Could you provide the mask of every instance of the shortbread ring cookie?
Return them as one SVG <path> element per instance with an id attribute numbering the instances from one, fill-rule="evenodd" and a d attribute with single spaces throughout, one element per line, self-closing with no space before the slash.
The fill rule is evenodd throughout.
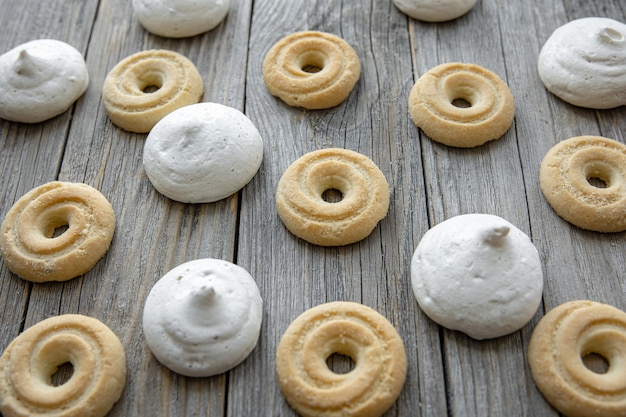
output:
<path id="1" fill-rule="evenodd" d="M 618 232 L 626 230 L 626 145 L 607 138 L 596 136 L 579 136 L 562 141 L 549 150 L 541 163 L 539 179 L 541 189 L 546 199 L 559 216 L 565 220 L 583 229 L 601 232 Z"/>
<path id="2" fill-rule="evenodd" d="M 79 276 L 90 270 L 107 251 L 111 243 L 116 223 L 114 211 L 108 200 L 96 189 L 86 184 L 54 181 L 37 187 L 30 191 L 19 199 L 8 212 L 1 226 L 0 249 L 4 262 L 10 271 L 24 279 L 32 282 L 63 281 Z"/>
<path id="3" fill-rule="evenodd" d="M 290 106 L 301 107 L 307 109 L 324 109 L 336 106 L 345 100 L 353 89 L 360 76 L 360 61 L 354 49 L 343 39 L 333 34 L 314 31 L 307 31 L 294 33 L 283 38 L 270 49 L 265 58 L 263 65 L 263 78 L 268 89 L 271 94 L 280 98 Z"/>
<path id="4" fill-rule="evenodd" d="M 52 415 L 61 417 L 80 416 L 102 417 L 106 415 L 120 397 L 126 381 L 126 360 L 124 350 L 118 338 L 105 324 L 94 318 L 76 314 L 68 314 L 46 319 L 27 329 L 12 341 L 0 358 L 0 411 L 5 417 L 22 416 L 41 416 Z M 50 381 L 58 368 L 66 363 L 71 363 L 73 370 L 71 377 L 61 385 L 56 386 Z"/>
<path id="5" fill-rule="evenodd" d="M 339 301 L 319 305 L 304 312 L 289 325 L 280 342 L 276 354 L 276 368 L 280 387 L 288 403 L 302 416 L 380 416 L 395 402 L 404 384 L 407 367 L 406 354 L 402 340 L 396 330 L 387 319 L 373 309 L 357 303 Z M 342 374 L 333 372 L 327 364 L 327 359 L 334 354 L 345 355 L 352 359 L 354 366 L 350 372 Z"/>
<path id="6" fill-rule="evenodd" d="M 528 358 L 533 377 L 537 386 L 547 400 L 558 410 L 569 417 L 606 417 L 626 415 L 626 335 L 626 313 L 612 306 L 586 300 L 578 300 L 565 303 L 551 310 L 539 321 L 532 334 L 528 348 Z M 585 365 L 583 358 L 592 354 L 598 355 L 606 360 L 609 366 L 605 373 L 594 372 Z"/>
<path id="7" fill-rule="evenodd" d="M 409 98 L 409 112 L 413 121 L 431 139 L 449 146 L 466 148 L 479 146 L 488 141 L 498 139 L 509 129 L 514 118 L 515 110 L 514 100 L 511 91 L 504 81 L 494 73 L 478 65 L 462 63 L 445 63 L 432 68 L 419 78 L 411 90 Z"/>
<path id="8" fill-rule="evenodd" d="M 279 181 L 276 193 L 276 205 L 279 216 L 291 233 L 311 243 L 323 246 L 341 246 L 357 242 L 368 236 L 387 212 L 389 204 L 389 186 L 382 172 L 368 157 L 356 152 L 339 148 L 330 148 L 314 151 L 306 154 L 294 162 L 284 173 Z M 330 190 L 339 191 L 342 195 L 341 201 L 329 202 L 324 199 L 324 193 Z"/>
<path id="9" fill-rule="evenodd" d="M 132 55 L 119 62 L 108 74 L 103 84 L 102 93 L 104 105 L 109 118 L 115 125 L 130 132 L 143 133 L 149 132 L 156 123 L 166 115 L 181 107 L 199 102 L 204 90 L 203 81 L 200 74 L 194 64 L 184 56 L 176 52 L 167 50 L 147 50 Z"/>

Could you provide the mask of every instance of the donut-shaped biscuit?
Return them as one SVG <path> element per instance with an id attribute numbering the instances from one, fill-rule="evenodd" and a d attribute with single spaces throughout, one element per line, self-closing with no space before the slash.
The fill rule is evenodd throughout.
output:
<path id="1" fill-rule="evenodd" d="M 559 143 L 549 150 L 541 163 L 539 179 L 541 189 L 546 199 L 559 216 L 565 220 L 583 229 L 601 232 L 618 232 L 626 230 L 626 145 L 607 138 L 595 136 L 581 136 L 567 139 Z"/>
<path id="2" fill-rule="evenodd" d="M 448 63 L 434 67 L 419 78 L 411 90 L 409 98 L 409 113 L 415 124 L 422 129 L 425 134 L 433 140 L 449 146 L 466 148 L 479 146 L 488 141 L 500 138 L 509 128 L 514 118 L 515 108 L 513 96 L 505 82 L 494 73 L 478 65 L 462 63 Z"/>
<path id="3" fill-rule="evenodd" d="M 81 416 L 97 417 L 106 415 L 120 397 L 124 387 L 126 378 L 126 361 L 123 347 L 118 338 L 109 328 L 97 319 L 77 314 L 68 314 L 44 320 L 27 329 L 12 341 L 0 358 L 0 410 L 5 417 L 22 416 L 41 416 L 52 415 L 60 417 Z M 58 368 L 67 363 L 71 363 L 73 370 L 71 377 L 61 385 L 56 386 L 50 381 Z"/>
<path id="4" fill-rule="evenodd" d="M 30 191 L 18 200 L 8 212 L 1 226 L 0 249 L 4 262 L 10 271 L 24 279 L 32 282 L 63 281 L 79 276 L 90 270 L 107 251 L 111 243 L 116 223 L 114 211 L 108 200 L 97 190 L 86 184 L 54 181 L 40 186 Z"/>
<path id="5" fill-rule="evenodd" d="M 532 333 L 528 348 L 528 358 L 533 377 L 537 386 L 547 400 L 558 410 L 569 417 L 610 417 L 626 415 L 626 313 L 614 307 L 600 303 L 584 300 L 578 300 L 565 303 L 548 312 L 539 322 Z M 609 366 L 605 373 L 594 372 L 585 365 L 583 358 L 591 354 L 598 355 L 606 360 Z"/>
<path id="6" fill-rule="evenodd" d="M 387 319 L 369 307 L 354 302 L 331 302 L 314 307 L 304 312 L 289 325 L 279 344 L 276 355 L 276 368 L 280 387 L 288 403 L 303 416 L 368 416 L 373 417 L 382 415 L 396 400 L 404 384 L 407 366 L 406 355 L 402 340 L 396 330 Z M 327 364 L 327 359 L 334 354 L 345 355 L 352 359 L 354 366 L 350 372 L 342 374 L 333 372 Z"/>
<path id="7" fill-rule="evenodd" d="M 187 105 L 199 102 L 204 89 L 202 78 L 194 64 L 181 54 L 167 50 L 149 50 L 136 53 L 120 61 L 108 74 L 103 84 L 102 95 L 105 108 L 109 118 L 114 124 L 123 129 L 131 132 L 144 133 L 149 132 L 158 121 L 174 110 Z"/>
<path id="8" fill-rule="evenodd" d="M 368 236 L 387 212 L 389 204 L 389 186 L 382 172 L 369 158 L 356 152 L 338 148 L 329 148 L 308 153 L 297 160 L 285 171 L 279 181 L 276 193 L 276 205 L 279 216 L 289 231 L 295 235 L 311 243 L 324 246 L 336 246 L 347 245 L 361 240 Z M 324 192 L 334 189 L 342 194 L 342 199 L 337 202 L 329 202 L 324 199 Z"/>
<path id="9" fill-rule="evenodd" d="M 332 34 L 314 31 L 306 31 L 292 34 L 285 37 L 275 44 L 266 55 L 263 65 L 263 78 L 268 89 L 271 94 L 280 98 L 289 105 L 309 109 L 324 109 L 337 106 L 347 98 L 354 87 L 360 76 L 360 64 L 358 56 L 352 47 L 344 39 Z"/>

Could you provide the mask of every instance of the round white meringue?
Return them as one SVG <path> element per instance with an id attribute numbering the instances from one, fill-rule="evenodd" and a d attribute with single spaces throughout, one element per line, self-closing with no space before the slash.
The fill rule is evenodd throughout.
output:
<path id="1" fill-rule="evenodd" d="M 163 37 L 176 38 L 189 37 L 212 30 L 225 18 L 231 8 L 231 0 L 133 0 L 132 4 L 135 15 L 143 27 L 150 32 Z"/>
<path id="2" fill-rule="evenodd" d="M 86 91 L 89 81 L 88 71 L 82 54 L 69 44 L 61 41 L 50 39 L 41 39 L 23 43 L 0 56 L 0 118 L 12 121 L 27 123 L 37 123 L 47 120 L 64 112 Z"/>
<path id="3" fill-rule="evenodd" d="M 449 329 L 461 331 L 476 339 L 489 339 L 509 334 L 523 327 L 534 315 L 541 300 L 543 285 L 543 275 L 538 252 L 527 235 L 507 221 L 497 216 L 485 214 L 467 214 L 451 218 L 431 228 L 423 237 L 416 249 L 412 259 L 411 274 L 413 291 L 420 307 L 432 320 Z"/>
<path id="4" fill-rule="evenodd" d="M 262 300 L 257 286 L 253 278 L 244 268 L 223 260 L 207 258 L 186 262 L 170 270 L 152 288 L 146 300 L 143 312 L 143 329 L 148 347 L 159 361 L 171 370 L 185 376 L 202 377 L 220 374 L 236 366 L 246 359 L 257 344 L 262 320 Z"/>
<path id="5" fill-rule="evenodd" d="M 591 17 L 571 21 L 555 30 L 542 47 L 538 59 L 538 70 L 541 81 L 549 91 L 568 103 L 585 108 L 602 109 L 614 108 L 626 104 L 626 24 L 609 18 Z"/>
<path id="6" fill-rule="evenodd" d="M 232 195 L 247 184 L 259 169 L 263 156 L 263 142 L 259 132 L 251 121 L 237 109 L 215 103 L 198 103 L 177 109 L 163 118 L 152 128 L 145 142 L 143 160 L 146 173 L 156 190 L 173 200 L 186 203 L 205 203 L 217 201 Z"/>
<path id="7" fill-rule="evenodd" d="M 475 4 L 477 0 L 393 0 L 394 5 L 403 13 L 415 19 L 430 22 L 440 22 L 452 20 L 462 16 L 470 11 Z"/>

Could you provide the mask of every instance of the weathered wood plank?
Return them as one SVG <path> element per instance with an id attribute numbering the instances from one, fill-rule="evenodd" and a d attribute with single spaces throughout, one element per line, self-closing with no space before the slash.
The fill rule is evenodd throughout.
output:
<path id="1" fill-rule="evenodd" d="M 22 124 L 10 122 L 0 119 L 0 211 L 2 218 L 17 199 L 34 187 L 57 178 L 74 108 L 46 122 L 34 124 Z M 87 48 L 87 40 L 91 31 L 97 5 L 96 1 L 68 1 L 55 5 L 27 0 L 19 2 L 0 1 L 0 54 L 30 40 L 44 38 L 58 39 L 67 43 L 84 53 Z M 25 321 L 25 314 L 31 290 L 31 285 L 11 274 L 2 263 L 0 286 L 0 310 L 2 321 L 0 328 L 0 349 L 3 350 L 25 325 L 33 324 L 30 320 Z"/>
<path id="2" fill-rule="evenodd" d="M 527 364 L 526 347 L 534 325 L 547 309 L 574 298 L 588 298 L 626 309 L 624 234 L 601 234 L 583 231 L 558 218 L 539 190 L 538 169 L 545 152 L 557 142 L 575 135 L 598 134 L 625 142 L 626 107 L 600 111 L 578 108 L 563 102 L 543 88 L 535 67 L 539 48 L 555 28 L 574 18 L 605 15 L 626 22 L 626 5 L 622 0 L 518 2 L 480 0 L 468 15 L 451 22 L 432 24 L 408 19 L 389 2 L 338 0 L 299 2 L 275 0 L 234 0 L 230 15 L 213 32 L 186 39 L 168 39 L 148 34 L 133 17 L 131 3 L 123 0 L 66 0 L 54 2 L 0 0 L 0 53 L 28 40 L 46 37 L 67 41 L 85 54 L 91 80 L 88 91 L 70 111 L 44 123 L 29 125 L 0 121 L 0 213 L 4 215 L 17 198 L 35 186 L 55 179 L 85 182 L 101 190 L 112 202 L 118 222 L 114 241 L 107 255 L 86 275 L 64 283 L 30 284 L 14 276 L 0 263 L 0 351 L 25 327 L 49 316 L 77 312 L 101 319 L 122 339 L 128 359 L 128 380 L 122 398 L 109 415 L 296 415 L 281 395 L 274 371 L 276 346 L 288 324 L 307 308 L 332 300 L 356 301 L 377 309 L 395 325 L 404 341 L 409 361 L 407 380 L 400 397 L 387 416 L 530 416 L 557 415 L 536 389 Z M 125 56 L 149 48 L 173 49 L 192 59 L 206 82 L 204 99 L 243 109 L 261 131 L 266 147 L 260 172 L 240 193 L 217 203 L 194 205 L 175 203 L 155 192 L 144 172 L 141 159 L 146 135 L 126 133 L 108 122 L 99 93 L 107 72 Z M 428 228 L 454 215 L 473 212 L 491 213 L 504 217 L 530 235 L 540 252 L 545 274 L 544 305 L 522 331 L 494 340 L 476 341 L 458 332 L 442 329 L 425 316 L 414 299 L 410 284 L 410 259 L 417 244 Z M 262 333 L 257 347 L 244 363 L 224 375 L 208 378 L 185 378 L 162 367 L 148 350 L 141 329 L 143 303 L 153 284 L 168 270 L 181 263 L 201 256 L 233 260 L 255 276 L 264 300 Z M 334 146 L 360 151 L 378 164 L 391 186 L 390 212 L 366 240 L 343 248 L 323 248 L 309 244 L 288 233 L 275 212 L 274 195 L 278 179 L 293 161 L 308 151 Z M 518 106 L 514 126 L 500 139 L 475 149 L 454 149 L 433 142 L 414 126 L 408 115 L 408 95 L 415 80 L 434 65 L 451 61 L 475 62 L 494 71 L 509 84 Z M 311 111 L 291 108 L 267 93 L 260 69 L 267 50 L 285 34 L 308 29 L 332 32 L 346 39 L 360 55 L 362 76 L 347 101 L 331 110 Z"/>

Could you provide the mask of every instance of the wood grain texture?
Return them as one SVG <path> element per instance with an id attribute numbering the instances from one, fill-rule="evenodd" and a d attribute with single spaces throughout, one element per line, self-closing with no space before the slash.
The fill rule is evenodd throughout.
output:
<path id="1" fill-rule="evenodd" d="M 408 18 L 389 1 L 320 0 L 304 2 L 285 0 L 234 0 L 226 20 L 211 32 L 185 39 L 167 39 L 147 33 L 134 17 L 130 0 L 61 0 L 53 2 L 0 0 L 0 54 L 31 39 L 52 38 L 70 43 L 85 55 L 90 77 L 89 89 L 67 113 L 33 126 L 0 120 L 0 213 L 2 217 L 19 197 L 37 185 L 54 180 L 85 182 L 99 189 L 112 202 L 118 222 L 111 250 L 88 274 L 64 283 L 30 284 L 10 273 L 0 262 L 0 352 L 25 328 L 45 318 L 66 313 L 80 313 L 101 319 L 121 338 L 128 360 L 128 380 L 122 396 L 109 415 L 296 416 L 280 392 L 274 369 L 276 348 L 285 329 L 301 312 L 323 302 L 339 300 L 360 302 L 377 310 L 397 328 L 405 344 L 409 363 L 406 385 L 387 416 L 558 416 L 536 389 L 527 364 L 526 349 L 533 327 L 546 311 L 570 299 L 592 299 L 626 310 L 626 233 L 602 234 L 581 230 L 559 218 L 544 199 L 537 180 L 542 157 L 557 142 L 578 135 L 602 135 L 626 143 L 626 107 L 598 111 L 571 106 L 546 91 L 536 71 L 538 51 L 554 29 L 575 18 L 604 15 L 626 23 L 626 6 L 622 0 L 514 2 L 480 0 L 467 15 L 447 23 L 427 23 Z M 188 57 L 200 69 L 206 87 L 202 101 L 218 102 L 244 111 L 262 133 L 265 155 L 259 173 L 238 193 L 217 203 L 193 205 L 174 202 L 156 192 L 143 171 L 142 156 L 146 135 L 124 132 L 110 123 L 102 105 L 100 90 L 108 70 L 131 53 L 154 48 L 172 49 Z M 520 331 L 494 340 L 477 341 L 434 324 L 417 306 L 410 284 L 410 259 L 423 234 L 431 227 L 455 215 L 475 212 L 499 215 L 529 234 L 539 251 L 545 276 L 543 303 L 533 319 Z M 185 261 L 205 257 L 225 259 L 245 267 L 256 280 L 264 300 L 262 329 L 257 347 L 244 362 L 227 373 L 210 378 L 190 378 L 176 375 L 159 364 L 146 346 L 141 327 L 144 300 L 155 282 L 168 270 Z M 306 152 L 328 147 L 341 147 L 364 153 L 380 167 L 390 185 L 391 200 L 388 214 L 367 239 L 347 247 L 325 248 L 309 244 L 288 233 L 275 211 L 274 195 L 279 178 L 289 165 Z M 432 141 L 413 124 L 408 113 L 408 96 L 414 81 L 431 67 L 450 61 L 473 62 L 496 72 L 510 87 L 516 102 L 515 123 L 502 138 L 473 149 L 450 148 Z M 260 71 L 267 50 L 282 37 L 300 30 L 320 30 L 341 36 L 357 50 L 362 66 L 361 78 L 347 100 L 333 109 L 310 111 L 290 107 L 268 93 Z"/>

